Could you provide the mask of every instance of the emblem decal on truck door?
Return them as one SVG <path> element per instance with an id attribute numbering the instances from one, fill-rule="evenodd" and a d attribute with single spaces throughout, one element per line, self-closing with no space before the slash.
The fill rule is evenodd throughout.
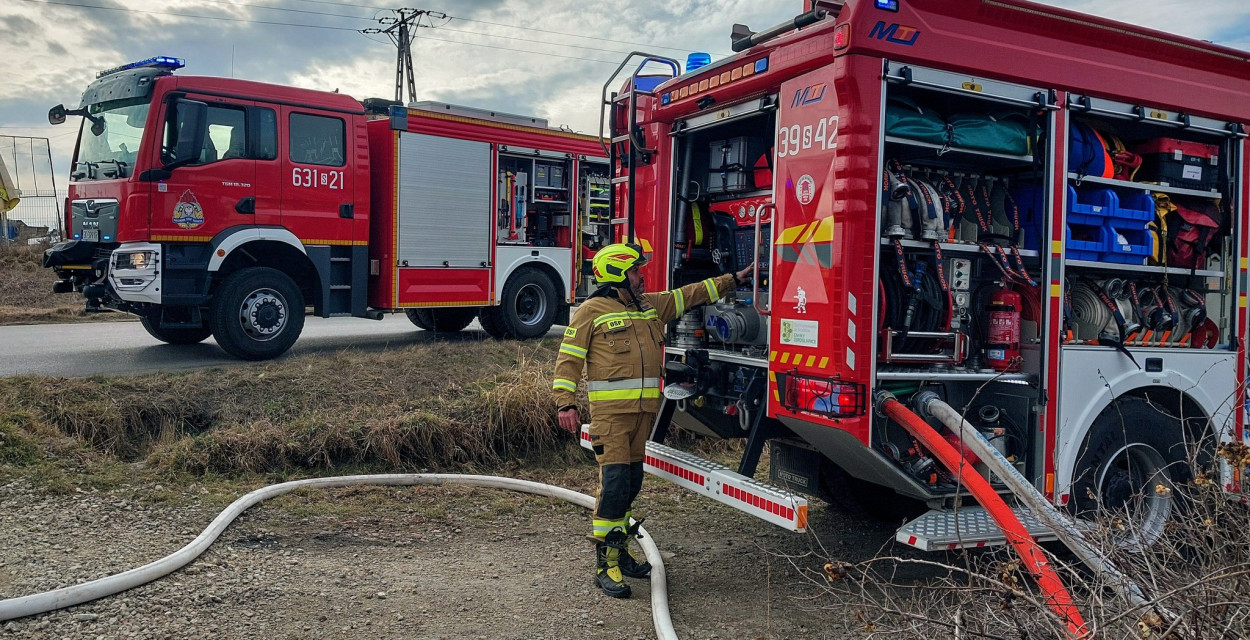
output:
<path id="1" fill-rule="evenodd" d="M 204 222 L 204 211 L 192 193 L 188 188 L 180 197 L 173 210 L 172 219 L 175 225 L 183 229 L 194 229 L 200 227 Z"/>

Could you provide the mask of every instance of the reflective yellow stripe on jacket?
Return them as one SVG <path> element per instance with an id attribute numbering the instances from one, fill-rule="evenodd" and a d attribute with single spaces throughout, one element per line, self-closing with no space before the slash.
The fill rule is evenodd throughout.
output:
<path id="1" fill-rule="evenodd" d="M 591 402 L 610 400 L 634 400 L 648 398 L 660 398 L 660 378 L 635 378 L 630 379 L 609 381 L 592 381 L 588 383 L 588 397 Z"/>
<path id="2" fill-rule="evenodd" d="M 576 392 L 576 383 L 571 380 L 559 378 L 554 380 L 553 386 L 553 390 L 566 390 L 570 392 Z"/>
<path id="3" fill-rule="evenodd" d="M 646 311 L 638 312 L 629 311 L 610 313 L 601 315 L 595 318 L 593 322 L 594 326 L 597 327 L 611 320 L 624 319 L 657 319 L 658 315 L 655 309 L 650 309 Z"/>

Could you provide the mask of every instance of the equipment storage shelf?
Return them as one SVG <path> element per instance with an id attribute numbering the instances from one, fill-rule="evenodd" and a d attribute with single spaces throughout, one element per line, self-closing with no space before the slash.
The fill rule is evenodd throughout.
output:
<path id="1" fill-rule="evenodd" d="M 1221 198 L 1221 193 L 1217 190 L 1209 190 L 1209 191 L 1189 189 L 1161 184 L 1154 184 L 1091 176 L 1083 176 L 1077 173 L 1068 173 L 1067 177 L 1075 184 L 1091 183 L 1123 188 L 1205 198 Z"/>
<path id="2" fill-rule="evenodd" d="M 1165 268 L 1160 266 L 1121 264 L 1079 260 L 1067 260 L 1066 265 L 1070 268 L 1092 269 L 1108 271 L 1133 272 L 1162 274 L 1166 272 L 1167 274 L 1181 276 L 1191 276 L 1221 278 L 1225 276 L 1223 271 L 1204 269 L 1193 270 L 1175 267 Z"/>
<path id="3" fill-rule="evenodd" d="M 1017 163 L 1023 168 L 1031 168 L 1034 160 L 1033 155 L 1020 155 L 1001 153 L 914 140 L 895 136 L 885 136 L 885 143 L 914 148 L 910 150 L 898 149 L 894 155 L 904 162 L 921 162 L 928 165 L 949 167 L 954 166 L 965 166 L 993 159 L 997 161 L 1006 160 Z M 1001 162 L 993 163 L 1001 166 Z"/>
<path id="4" fill-rule="evenodd" d="M 978 254 L 984 252 L 978 244 L 966 242 L 943 242 L 938 244 L 941 250 L 945 252 Z M 907 239 L 899 240 L 905 249 L 932 250 L 933 243 L 925 241 Z M 1037 250 L 1025 249 L 1019 249 L 1020 255 L 1025 258 L 1037 258 L 1039 254 Z M 879 243 L 884 246 L 893 244 L 889 238 L 882 238 Z"/>
<path id="5" fill-rule="evenodd" d="M 992 380 L 997 381 L 1035 384 L 1037 380 L 1037 376 L 1026 373 L 1006 373 L 990 369 L 984 370 L 945 370 L 929 367 L 910 368 L 890 367 L 884 365 L 878 370 L 877 379 L 884 380 L 967 381 L 983 382 Z"/>

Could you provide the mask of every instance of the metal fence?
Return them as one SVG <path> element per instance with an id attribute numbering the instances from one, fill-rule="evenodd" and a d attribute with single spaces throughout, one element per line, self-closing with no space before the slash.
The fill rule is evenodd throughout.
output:
<path id="1" fill-rule="evenodd" d="M 0 220 L 0 242 L 7 240 L 23 241 L 34 238 L 63 237 L 62 200 L 65 194 L 57 191 L 50 150 L 49 140 L 45 138 L 0 135 L 0 155 L 21 192 L 21 200 L 15 208 L 3 215 L 4 220 Z"/>

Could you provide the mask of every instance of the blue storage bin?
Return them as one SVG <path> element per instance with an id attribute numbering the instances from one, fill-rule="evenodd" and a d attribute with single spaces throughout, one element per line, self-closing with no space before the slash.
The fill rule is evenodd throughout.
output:
<path id="1" fill-rule="evenodd" d="M 1143 192 L 1137 192 L 1119 199 L 1113 217 L 1118 219 L 1140 221 L 1145 224 L 1153 220 L 1155 215 L 1155 201 L 1149 193 Z"/>
<path id="2" fill-rule="evenodd" d="M 1118 198 L 1115 192 L 1109 189 L 1092 189 L 1078 191 L 1069 184 L 1068 189 L 1068 223 L 1101 225 L 1104 217 L 1111 216 L 1118 206 Z"/>
<path id="3" fill-rule="evenodd" d="M 1102 226 L 1074 224 L 1070 223 L 1067 229 L 1065 245 L 1067 258 L 1071 260 L 1080 260 L 1097 261 L 1102 253 L 1104 245 L 1104 231 Z M 1075 227 L 1076 237 L 1074 237 L 1074 228 Z"/>
<path id="4" fill-rule="evenodd" d="M 1153 240 L 1147 226 L 1154 218 L 1154 199 L 1146 192 L 1137 192 L 1117 200 L 1117 206 L 1105 222 L 1103 255 L 1098 260 L 1112 263 L 1141 265 L 1152 252 Z"/>

